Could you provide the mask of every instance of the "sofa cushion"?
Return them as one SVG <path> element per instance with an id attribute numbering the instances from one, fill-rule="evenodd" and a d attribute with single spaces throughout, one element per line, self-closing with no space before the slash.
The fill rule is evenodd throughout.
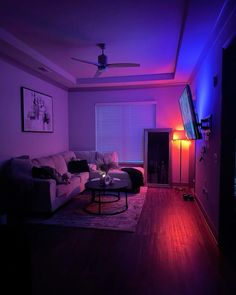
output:
<path id="1" fill-rule="evenodd" d="M 88 160 L 87 161 L 89 164 L 94 163 L 95 163 L 96 159 L 96 151 L 75 151 L 76 158 L 84 160 Z"/>
<path id="2" fill-rule="evenodd" d="M 43 157 L 39 158 L 36 158 L 32 160 L 33 165 L 36 166 L 48 166 L 55 169 L 55 167 L 56 169 L 55 164 L 52 158 L 52 157 Z"/>
<path id="3" fill-rule="evenodd" d="M 88 172 L 90 171 L 89 168 L 87 161 L 88 160 L 73 160 L 68 163 L 68 169 L 70 173 L 75 173 Z"/>
<path id="4" fill-rule="evenodd" d="M 51 156 L 52 159 L 55 165 L 55 168 L 61 175 L 67 172 L 68 171 L 65 159 L 64 158 L 61 154 L 59 154 Z"/>
<path id="5" fill-rule="evenodd" d="M 74 195 L 80 192 L 80 187 L 81 185 L 82 179 L 81 175 L 85 174 L 86 178 L 82 180 L 87 183 L 88 177 L 88 173 L 86 172 L 87 173 L 82 173 L 78 175 L 72 175 L 70 179 L 70 183 L 67 185 L 63 184 L 57 185 L 56 189 L 57 191 L 56 197 L 58 198 L 67 197 L 67 198 L 71 196 L 69 195 Z"/>
<path id="6" fill-rule="evenodd" d="M 79 176 L 81 183 L 86 183 L 88 181 L 89 177 L 89 173 L 87 172 L 83 172 L 79 174 Z"/>
<path id="7" fill-rule="evenodd" d="M 64 151 L 66 152 L 62 152 L 61 154 L 65 160 L 66 164 L 68 164 L 68 162 L 75 158 L 76 158 L 76 156 L 74 152 L 72 151 Z"/>
<path id="8" fill-rule="evenodd" d="M 127 180 L 129 177 L 127 173 L 126 172 L 119 169 L 112 169 L 109 171 L 109 175 L 114 178 L 118 178 L 122 180 Z"/>
<path id="9" fill-rule="evenodd" d="M 70 191 L 70 187 L 67 185 L 63 184 L 59 184 L 58 186 L 57 184 L 56 191 L 56 197 L 59 198 L 66 197 Z"/>
<path id="10" fill-rule="evenodd" d="M 112 169 L 109 171 L 109 175 L 114 178 L 117 178 L 122 180 L 126 180 L 128 183 L 128 189 L 132 189 L 132 190 L 134 189 L 131 179 L 129 175 L 126 171 L 122 171 L 121 169 Z M 141 172 L 141 173 L 144 177 L 144 171 L 143 167 L 132 167 Z"/>

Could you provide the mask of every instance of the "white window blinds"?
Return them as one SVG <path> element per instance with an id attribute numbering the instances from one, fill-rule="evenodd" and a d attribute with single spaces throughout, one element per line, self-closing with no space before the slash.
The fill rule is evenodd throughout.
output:
<path id="1" fill-rule="evenodd" d="M 143 103 L 130 103 L 96 104 L 96 149 L 101 152 L 114 151 L 118 151 L 119 161 L 122 162 L 143 162 L 144 129 L 149 128 L 156 128 L 156 106 L 155 102 L 145 102 Z"/>

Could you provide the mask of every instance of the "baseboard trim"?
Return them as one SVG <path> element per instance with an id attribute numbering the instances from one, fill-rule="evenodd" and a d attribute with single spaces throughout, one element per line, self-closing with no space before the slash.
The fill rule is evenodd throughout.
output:
<path id="1" fill-rule="evenodd" d="M 208 215 L 204 207 L 201 202 L 196 193 L 194 195 L 196 202 L 198 208 L 202 215 L 208 229 L 213 239 L 217 246 L 219 245 L 218 241 L 218 237 L 217 232 Z"/>

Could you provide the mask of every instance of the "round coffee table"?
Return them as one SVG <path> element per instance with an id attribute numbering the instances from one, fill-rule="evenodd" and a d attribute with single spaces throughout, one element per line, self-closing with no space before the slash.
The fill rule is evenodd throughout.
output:
<path id="1" fill-rule="evenodd" d="M 85 210 L 89 213 L 91 214 L 102 215 L 113 215 L 121 213 L 127 210 L 128 208 L 127 189 L 128 185 L 127 181 L 118 179 L 117 180 L 113 180 L 111 184 L 107 185 L 101 185 L 100 180 L 92 180 L 86 183 L 85 185 L 86 189 L 90 190 L 92 195 L 91 202 L 87 205 Z M 122 192 L 125 194 L 125 206 L 124 208 L 122 207 L 115 211 L 109 212 L 102 212 L 102 204 L 108 203 L 119 202 L 120 200 L 120 196 Z M 98 210 L 94 212 L 94 211 L 89 210 L 89 207 L 95 203 L 99 204 L 98 205 Z M 106 197 L 106 200 L 104 200 L 104 197 Z"/>

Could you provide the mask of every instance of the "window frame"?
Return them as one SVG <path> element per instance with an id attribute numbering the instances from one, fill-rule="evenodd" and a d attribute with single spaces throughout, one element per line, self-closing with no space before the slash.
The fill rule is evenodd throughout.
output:
<path id="1" fill-rule="evenodd" d="M 156 117 L 157 111 L 157 102 L 154 100 L 150 100 L 152 101 L 143 101 L 135 102 L 131 101 L 121 102 L 109 102 L 95 103 L 95 146 L 96 150 L 98 150 L 97 135 L 97 119 L 98 113 L 97 115 L 98 109 L 97 107 L 102 106 L 106 106 L 125 105 L 129 106 L 136 105 L 154 105 L 155 109 L 154 114 L 155 112 L 155 126 L 152 128 L 156 128 L 157 124 L 157 115 Z M 141 161 L 136 161 L 134 162 L 130 161 L 126 162 L 122 161 L 119 163 L 138 164 L 143 164 L 144 162 L 144 154 L 143 156 L 143 160 Z M 143 130 L 143 134 L 144 134 L 144 130 L 148 128 L 144 128 Z M 143 148 L 143 154 L 144 152 L 144 146 Z"/>

